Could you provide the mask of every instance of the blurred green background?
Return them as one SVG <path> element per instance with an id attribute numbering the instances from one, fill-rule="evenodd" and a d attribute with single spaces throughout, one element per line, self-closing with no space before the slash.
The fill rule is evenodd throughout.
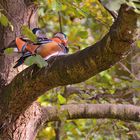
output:
<path id="1" fill-rule="evenodd" d="M 140 45 L 139 40 L 136 45 L 133 49 L 130 55 L 126 59 L 121 61 L 117 64 L 108 70 L 104 71 L 84 82 L 77 84 L 73 85 L 69 85 L 65 87 L 59 87 L 52 90 L 42 96 L 37 100 L 44 106 L 51 106 L 55 105 L 60 106 L 61 104 L 80 103 L 97 103 L 132 104 L 139 105 L 140 91 L 140 49 L 139 50 Z M 60 27 L 58 12 L 59 10 L 61 12 L 62 24 L 63 32 L 67 34 L 69 41 L 68 45 L 71 53 L 73 53 L 83 49 L 93 44 L 101 39 L 109 30 L 114 20 L 110 15 L 97 0 L 43 0 L 39 0 L 39 12 L 38 10 L 39 18 L 39 26 L 46 32 L 47 36 L 51 36 L 54 33 L 60 30 L 59 25 Z M 128 121 L 124 122 L 119 120 L 105 119 L 90 119 L 70 120 L 66 120 L 62 116 L 62 120 L 59 122 L 52 122 L 45 125 L 40 131 L 37 136 L 37 140 L 136 140 L 140 139 L 140 124 L 138 123 Z M 118 10 L 121 4 L 126 2 L 124 0 L 104 0 L 103 4 L 111 10 Z M 73 90 L 70 94 L 69 90 Z M 130 4 L 134 5 L 131 1 Z"/>
<path id="2" fill-rule="evenodd" d="M 135 46 L 132 50 L 131 54 L 126 59 L 119 62 L 114 66 L 107 70 L 100 73 L 86 81 L 78 84 L 73 85 L 69 85 L 65 87 L 58 87 L 49 91 L 38 99 L 42 106 L 59 106 L 63 104 L 68 104 L 72 103 L 76 104 L 81 103 L 104 103 L 125 104 L 129 104 L 140 105 L 140 41 L 138 41 Z M 38 25 L 46 34 L 46 36 L 51 37 L 56 32 L 60 31 L 60 25 L 58 12 L 60 13 L 62 21 L 62 28 L 64 33 L 67 34 L 69 42 L 68 41 L 68 46 L 70 50 L 70 53 L 73 53 L 83 49 L 93 44 L 102 39 L 102 38 L 109 30 L 114 20 L 110 15 L 99 2 L 98 0 L 36 0 L 35 2 L 38 6 L 38 16 L 39 18 Z M 90 119 L 68 120 L 65 119 L 65 115 L 61 117 L 61 121 L 57 122 L 52 122 L 45 125 L 39 132 L 36 140 L 136 140 L 140 139 L 140 124 L 135 122 L 128 121 L 126 122 L 118 120 L 110 119 Z M 127 3 L 136 8 L 136 11 L 139 6 L 134 4 L 131 0 L 130 2 L 123 0 L 103 0 L 103 4 L 111 10 L 115 10 L 117 11 L 122 3 Z M 5 16 L 1 14 L 0 19 L 1 24 L 6 26 L 8 21 Z"/>

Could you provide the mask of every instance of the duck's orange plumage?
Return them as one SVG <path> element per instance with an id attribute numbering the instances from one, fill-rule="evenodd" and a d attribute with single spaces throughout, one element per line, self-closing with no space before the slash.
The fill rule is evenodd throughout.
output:
<path id="1" fill-rule="evenodd" d="M 26 42 L 23 40 L 22 39 L 22 38 L 17 37 L 16 40 L 16 44 L 19 52 L 20 52 L 24 53 L 28 51 L 32 53 L 33 54 L 34 54 L 36 49 L 36 48 L 39 46 L 32 43 Z"/>
<path id="2" fill-rule="evenodd" d="M 26 45 L 26 42 L 21 39 L 22 38 L 17 37 L 15 41 L 16 41 L 16 44 L 19 52 L 22 52 L 23 46 Z"/>
<path id="3" fill-rule="evenodd" d="M 62 34 L 63 37 L 63 34 L 61 33 L 59 34 L 60 36 L 58 37 L 55 36 L 54 38 L 48 40 L 48 42 L 46 41 L 45 43 L 41 43 L 41 42 L 36 44 L 22 40 L 22 38 L 16 38 L 16 44 L 19 51 L 23 53 L 23 56 L 17 61 L 21 64 L 23 63 L 26 58 L 34 54 L 38 54 L 44 58 L 46 60 L 50 57 L 56 55 L 60 55 L 64 54 L 68 52 L 67 45 L 67 40 L 61 39 L 61 34 Z M 15 67 L 19 66 L 17 63 Z M 22 59 L 22 63 L 21 62 Z"/>
<path id="4" fill-rule="evenodd" d="M 58 43 L 57 43 L 53 41 L 52 42 L 45 44 L 42 45 L 36 50 L 37 54 L 41 55 L 43 58 L 46 58 L 50 55 L 57 52 L 64 52 L 64 48 L 61 48 Z"/>

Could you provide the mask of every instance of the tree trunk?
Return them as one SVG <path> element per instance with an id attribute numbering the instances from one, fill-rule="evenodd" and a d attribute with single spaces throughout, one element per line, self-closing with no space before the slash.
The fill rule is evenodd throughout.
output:
<path id="1" fill-rule="evenodd" d="M 31 28 L 36 27 L 36 19 L 31 17 L 34 17 L 36 10 L 34 9 L 36 9 L 35 5 L 29 3 L 25 3 L 24 0 L 10 1 L 12 0 L 1 0 L 0 3 L 0 7 L 4 12 L 4 13 L 12 24 L 14 29 L 14 31 L 11 30 L 10 27 L 6 27 L 6 28 L 0 25 L 0 48 L 3 48 L 7 46 L 11 41 L 15 39 L 15 37 L 21 35 L 21 29 L 22 25 L 27 25 Z M 8 55 L 0 54 L 0 87 L 2 87 L 6 85 L 11 82 L 11 81 L 19 71 L 16 69 L 14 69 L 12 68 L 14 64 L 15 60 L 15 55 Z"/>
<path id="2" fill-rule="evenodd" d="M 10 27 L 2 27 L 4 26 L 0 25 L 0 49 L 4 48 L 4 47 L 8 46 L 9 43 L 15 39 L 15 37 L 21 35 L 21 27 L 24 25 L 28 25 L 31 29 L 35 27 L 36 27 L 37 23 L 36 21 L 37 21 L 36 13 L 37 7 L 33 4 L 31 0 L 25 1 L 27 0 L 1 0 L 0 3 L 0 9 L 2 9 L 4 13 L 12 24 L 14 29 L 14 31 L 12 31 Z M 0 56 L 0 94 L 2 97 L 2 90 L 6 85 L 10 83 L 15 76 L 21 71 L 25 68 L 23 67 L 21 67 L 17 69 L 13 69 L 14 62 L 16 61 L 18 56 L 14 54 L 6 55 L 1 53 Z M 0 135 L 3 137 L 1 138 L 6 140 L 11 139 L 13 139 L 17 140 L 20 138 L 16 138 L 16 134 L 4 133 L 7 131 L 2 131 L 4 132 Z M 5 117 L 6 122 L 1 123 L 1 120 L 0 123 L 0 128 L 1 132 L 5 127 L 6 126 L 10 124 L 11 118 L 8 119 L 8 121 Z M 18 123 L 17 127 L 15 124 L 15 126 L 16 130 L 19 125 Z M 2 106 L 0 106 L 0 109 L 2 109 Z M 17 123 L 18 122 L 14 123 L 17 124 Z"/>
<path id="3" fill-rule="evenodd" d="M 42 125 L 42 114 L 40 106 L 39 107 L 38 103 L 34 103 L 33 105 L 29 107 L 26 111 L 19 116 L 18 117 L 18 118 L 10 120 L 6 125 L 7 126 L 3 126 L 2 140 L 34 140 L 36 137 L 37 133 L 39 129 Z"/>
<path id="4" fill-rule="evenodd" d="M 16 68 L 15 71 L 12 67 L 16 57 L 14 55 L 10 56 L 0 54 L 0 97 L 0 122 L 1 138 L 4 140 L 34 140 L 38 131 L 41 126 L 45 121 L 49 121 L 49 117 L 53 121 L 59 118 L 58 114 L 59 110 L 54 107 L 43 110 L 36 103 L 32 103 L 45 91 L 58 86 L 65 85 L 79 82 L 83 81 L 100 72 L 111 67 L 114 64 L 120 60 L 123 56 L 129 52 L 130 47 L 132 47 L 132 43 L 139 38 L 139 32 L 138 28 L 136 24 L 138 16 L 134 11 L 130 9 L 125 5 L 123 5 L 118 18 L 111 28 L 110 32 L 99 42 L 89 47 L 84 50 L 79 52 L 72 55 L 64 56 L 58 58 L 51 66 L 40 69 L 35 66 L 30 67 L 15 77 L 19 71 Z M 22 25 L 27 25 L 31 28 L 35 27 L 36 23 L 33 18 L 36 7 L 32 4 L 32 0 L 16 0 L 16 2 L 13 0 L 0 0 L 0 7 L 3 8 L 5 13 L 13 25 L 14 27 L 14 32 L 10 31 L 10 28 L 0 27 L 0 48 L 7 46 L 16 36 L 20 35 L 20 30 Z M 125 118 L 126 113 L 132 114 L 128 119 L 133 120 L 139 120 L 139 109 L 138 107 L 134 113 L 132 107 L 126 112 L 124 111 L 120 117 L 118 112 L 114 111 L 110 112 L 111 105 L 104 109 L 109 113 L 108 116 L 112 114 L 113 118 L 116 114 L 116 118 Z M 92 108 L 87 110 L 87 106 L 80 105 L 75 107 L 77 112 L 73 112 L 71 109 L 72 116 L 69 114 L 68 118 L 73 118 L 77 116 L 77 118 L 83 117 L 85 113 L 88 113 L 90 118 L 92 113 L 95 117 L 99 115 L 94 114 L 94 109 Z M 61 109 L 67 110 L 67 106 Z M 122 109 L 125 110 L 128 108 L 126 107 Z M 102 114 L 101 109 L 98 110 Z M 79 108 L 83 109 L 80 112 Z M 129 24 L 131 26 L 126 26 Z M 107 115 L 105 113 L 104 117 Z M 117 111 L 121 110 L 120 108 Z M 60 72 L 64 71 L 64 73 Z"/>

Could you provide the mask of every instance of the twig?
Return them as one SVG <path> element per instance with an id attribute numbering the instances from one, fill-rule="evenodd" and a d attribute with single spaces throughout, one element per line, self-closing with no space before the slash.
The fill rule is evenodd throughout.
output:
<path id="1" fill-rule="evenodd" d="M 63 32 L 62 25 L 62 20 L 61 13 L 62 12 L 58 11 L 59 20 L 59 24 L 60 32 Z"/>
<path id="2" fill-rule="evenodd" d="M 60 140 L 60 131 L 61 125 L 61 121 L 58 121 L 54 124 L 56 125 L 55 132 L 56 135 L 55 140 Z"/>
<path id="3" fill-rule="evenodd" d="M 114 19 L 115 21 L 117 17 L 117 14 L 113 11 L 109 10 L 102 2 L 101 0 L 98 0 L 101 5 L 109 12 Z"/>
<path id="4" fill-rule="evenodd" d="M 140 80 L 140 79 L 139 79 L 126 67 L 123 63 L 119 62 L 120 66 L 130 74 L 131 74 L 134 79 L 136 80 Z"/>
<path id="5" fill-rule="evenodd" d="M 89 14 L 83 10 L 73 3 L 69 3 L 77 10 L 78 10 L 87 16 L 89 16 Z M 103 21 L 94 16 L 94 19 L 98 22 L 104 25 L 104 27 L 105 25 L 108 30 L 109 28 L 108 24 L 107 24 Z M 67 6 L 68 5 L 70 4 L 66 2 Z M 93 16 L 93 15 L 92 14 L 92 16 Z"/>

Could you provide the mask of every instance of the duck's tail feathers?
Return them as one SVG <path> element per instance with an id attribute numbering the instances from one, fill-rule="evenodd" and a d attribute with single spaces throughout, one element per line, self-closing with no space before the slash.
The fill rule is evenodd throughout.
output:
<path id="1" fill-rule="evenodd" d="M 18 63 L 12 68 L 16 68 L 24 63 L 25 59 L 31 56 L 32 54 L 28 52 L 29 53 L 26 53 L 22 56 L 16 61 Z"/>

